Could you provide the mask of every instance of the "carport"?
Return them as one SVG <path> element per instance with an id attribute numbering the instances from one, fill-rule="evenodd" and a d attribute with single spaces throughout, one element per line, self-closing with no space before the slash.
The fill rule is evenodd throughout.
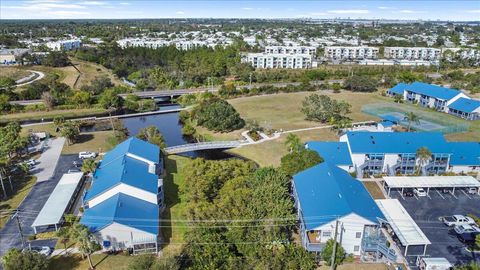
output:
<path id="1" fill-rule="evenodd" d="M 58 230 L 57 225 L 61 223 L 64 213 L 71 208 L 79 191 L 83 177 L 83 172 L 76 172 L 74 173 L 68 173 L 63 175 L 36 218 L 32 225 L 33 229 L 37 234 L 37 228 L 40 227 L 54 225 L 56 230 Z"/>
<path id="2" fill-rule="evenodd" d="M 409 246 L 423 246 L 423 255 L 425 255 L 427 246 L 431 243 L 424 233 L 421 230 L 405 209 L 401 203 L 396 199 L 383 199 L 379 200 L 375 200 L 375 201 L 384 215 L 388 224 L 389 224 L 395 234 L 399 239 L 401 243 L 405 248 L 404 256 L 406 256 L 408 251 Z"/>
<path id="3" fill-rule="evenodd" d="M 409 176 L 393 177 L 385 176 L 383 185 L 387 187 L 387 192 L 389 196 L 391 189 L 401 189 L 401 193 L 402 195 L 405 188 L 425 188 L 428 195 L 430 188 L 447 188 L 452 189 L 451 193 L 454 194 L 456 188 L 470 188 L 472 187 L 477 188 L 477 194 L 480 189 L 480 182 L 471 176 Z"/>

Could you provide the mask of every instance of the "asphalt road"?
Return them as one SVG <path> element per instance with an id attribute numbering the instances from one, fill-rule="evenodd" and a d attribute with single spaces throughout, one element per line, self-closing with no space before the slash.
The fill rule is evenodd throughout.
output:
<path id="1" fill-rule="evenodd" d="M 31 225 L 35 219 L 62 176 L 66 172 L 73 167 L 73 161 L 78 160 L 78 155 L 62 155 L 59 159 L 53 176 L 50 180 L 36 183 L 25 199 L 18 208 L 19 212 L 18 216 L 24 236 L 26 241 L 28 235 L 35 234 Z M 10 219 L 7 223 L 0 231 L 0 257 L 9 249 L 14 248 L 22 248 L 20 233 L 16 219 Z M 55 240 L 39 240 L 35 241 L 32 241 L 32 246 L 37 245 L 46 245 L 54 247 L 56 242 Z"/>

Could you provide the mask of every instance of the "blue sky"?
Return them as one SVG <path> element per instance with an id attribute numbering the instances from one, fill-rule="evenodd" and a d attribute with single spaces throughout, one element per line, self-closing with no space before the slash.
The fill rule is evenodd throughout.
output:
<path id="1" fill-rule="evenodd" d="M 328 1 L 284 1 L 280 0 L 260 1 L 233 1 L 229 0 L 205 1 L 196 0 L 182 1 L 103 0 L 0 0 L 0 19 L 25 19 L 98 18 L 104 19 L 109 18 L 299 18 L 304 17 L 323 18 L 411 19 L 438 20 L 480 20 L 480 1 L 436 1 L 432 0 L 428 1 Z"/>

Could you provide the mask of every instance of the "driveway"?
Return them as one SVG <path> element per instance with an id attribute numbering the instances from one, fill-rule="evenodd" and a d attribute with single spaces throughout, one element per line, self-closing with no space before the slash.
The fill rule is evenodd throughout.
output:
<path id="1" fill-rule="evenodd" d="M 39 169 L 38 173 L 42 173 L 43 177 L 49 177 L 42 180 L 44 181 L 39 181 L 35 184 L 30 192 L 18 208 L 20 214 L 18 214 L 21 226 L 25 238 L 26 240 L 28 235 L 34 234 L 31 225 L 35 219 L 62 176 L 66 172 L 73 167 L 72 162 L 78 160 L 78 155 L 62 155 L 55 159 L 51 155 L 49 158 L 45 158 L 37 166 L 41 164 L 46 164 L 44 170 Z M 10 219 L 0 233 L 0 257 L 10 248 L 21 248 L 21 239 L 16 219 Z M 56 241 L 49 240 L 33 241 L 32 245 L 43 245 L 54 246 Z M 46 171 L 53 170 L 51 177 Z M 52 146 L 50 149 L 55 149 L 53 145 Z M 52 163 L 47 162 L 52 159 Z"/>

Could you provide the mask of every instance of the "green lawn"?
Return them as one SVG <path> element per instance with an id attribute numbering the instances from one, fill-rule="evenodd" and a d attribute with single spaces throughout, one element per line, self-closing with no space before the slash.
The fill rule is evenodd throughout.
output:
<path id="1" fill-rule="evenodd" d="M 11 191 L 10 186 L 7 179 L 4 181 L 5 187 L 7 191 L 8 199 L 0 201 L 0 210 L 3 211 L 17 209 L 20 204 L 23 200 L 29 193 L 32 188 L 36 182 L 36 177 L 30 176 L 25 177 L 12 177 L 13 192 Z M 0 216 L 0 228 L 2 228 L 11 216 Z M 3 198 L 3 190 L 2 193 Z"/>
<path id="2" fill-rule="evenodd" d="M 165 166 L 167 173 L 163 183 L 164 187 L 166 208 L 163 213 L 163 217 L 166 221 L 162 223 L 161 230 L 166 244 L 163 248 L 163 254 L 168 255 L 175 256 L 180 254 L 184 240 L 185 227 L 185 222 L 176 222 L 171 220 L 185 220 L 186 216 L 186 203 L 182 195 L 179 190 L 184 184 L 185 179 L 182 174 L 183 169 L 190 159 L 182 156 L 171 155 L 166 157 L 165 162 Z"/>
<path id="3" fill-rule="evenodd" d="M 245 146 L 227 151 L 233 154 L 244 157 L 253 161 L 262 167 L 269 166 L 279 166 L 281 157 L 287 153 L 287 148 L 285 145 L 286 135 L 284 133 L 281 137 L 275 140 L 269 141 L 263 143 Z M 329 129 L 320 129 L 316 130 L 312 130 L 293 133 L 299 136 L 303 143 L 314 140 L 325 141 L 338 141 L 338 136 Z"/>
<path id="4" fill-rule="evenodd" d="M 0 77 L 4 77 L 14 79 L 12 80 L 17 80 L 28 76 L 32 73 L 31 72 L 15 67 L 0 67 Z"/>
<path id="5" fill-rule="evenodd" d="M 78 109 L 60 110 L 56 110 L 56 109 L 48 111 L 36 111 L 17 113 L 13 113 L 9 114 L 1 115 L 1 119 L 0 122 L 18 121 L 35 120 L 48 119 L 52 119 L 56 117 L 73 118 L 78 117 L 97 116 L 105 114 L 106 110 L 102 108 L 97 108 L 93 107 L 93 108 Z"/>
<path id="6" fill-rule="evenodd" d="M 130 261 L 133 257 L 122 255 L 115 255 L 99 254 L 92 256 L 92 261 L 94 265 L 96 270 L 127 269 Z M 74 270 L 72 269 L 84 270 L 89 268 L 89 264 L 87 259 L 82 259 L 81 254 L 76 254 L 69 256 L 56 256 L 50 259 L 50 265 L 49 269 L 54 270 L 60 269 L 65 270 Z"/>

